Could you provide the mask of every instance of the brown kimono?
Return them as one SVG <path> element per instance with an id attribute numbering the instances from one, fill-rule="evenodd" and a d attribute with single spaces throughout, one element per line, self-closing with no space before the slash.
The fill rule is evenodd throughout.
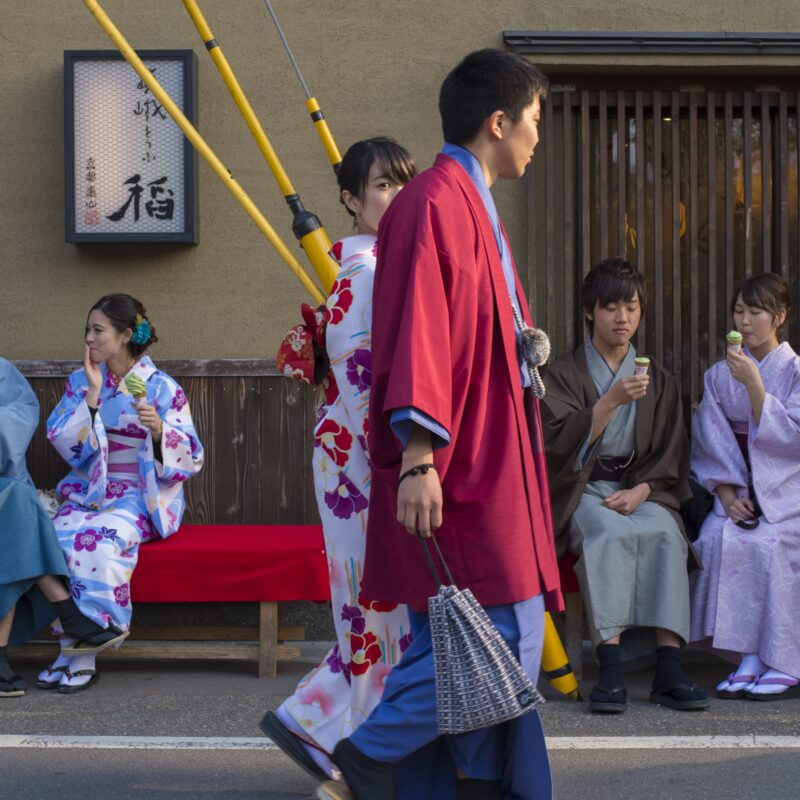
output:
<path id="1" fill-rule="evenodd" d="M 580 557 L 575 567 L 596 644 L 631 628 L 666 628 L 687 639 L 688 597 L 687 554 L 691 569 L 700 565 L 685 535 L 679 512 L 680 503 L 690 496 L 687 478 L 689 467 L 688 445 L 677 385 L 673 377 L 652 360 L 647 395 L 635 404 L 635 428 L 628 432 L 631 460 L 617 481 L 591 477 L 599 456 L 608 445 L 611 425 L 589 449 L 583 462 L 578 459 L 592 429 L 592 409 L 599 396 L 586 355 L 589 347 L 595 369 L 608 371 L 604 378 L 612 381 L 633 373 L 633 347 L 615 377 L 590 344 L 585 343 L 548 366 L 544 374 L 546 393 L 541 409 L 555 529 L 559 556 L 568 549 Z M 603 506 L 602 500 L 618 489 L 629 488 L 646 481 L 653 493 L 633 514 L 625 516 Z"/>

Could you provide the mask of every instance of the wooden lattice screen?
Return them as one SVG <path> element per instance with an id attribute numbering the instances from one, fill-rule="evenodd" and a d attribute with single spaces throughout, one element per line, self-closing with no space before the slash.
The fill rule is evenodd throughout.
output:
<path id="1" fill-rule="evenodd" d="M 732 80 L 716 89 L 698 86 L 617 91 L 582 88 L 580 83 L 554 90 L 543 106 L 542 141 L 529 183 L 528 284 L 538 324 L 547 329 L 559 354 L 581 342 L 584 334 L 578 294 L 583 275 L 600 259 L 621 255 L 639 266 L 647 276 L 649 297 L 647 313 L 635 344 L 669 368 L 680 381 L 686 412 L 701 396 L 703 371 L 722 355 L 724 333 L 731 325 L 727 309 L 733 290 L 747 275 L 772 270 L 791 281 L 794 313 L 790 315 L 789 340 L 795 347 L 800 339 L 798 261 L 800 253 L 800 224 L 798 204 L 798 129 L 800 122 L 800 84 L 743 88 L 745 82 Z"/>

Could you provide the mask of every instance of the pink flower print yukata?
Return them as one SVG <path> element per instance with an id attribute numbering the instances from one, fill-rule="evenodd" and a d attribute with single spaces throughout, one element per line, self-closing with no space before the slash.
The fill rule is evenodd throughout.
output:
<path id="1" fill-rule="evenodd" d="M 704 567 L 692 575 L 691 641 L 709 645 L 723 654 L 756 653 L 766 665 L 800 678 L 800 360 L 788 343 L 782 343 L 758 364 L 766 395 L 760 421 L 756 425 L 746 387 L 732 377 L 725 361 L 717 363 L 706 372 L 704 396 L 693 421 L 692 467 L 700 483 L 715 495 L 719 484 L 732 484 L 741 498 L 747 496 L 751 484 L 762 512 L 757 529 L 743 530 L 728 518 L 718 497 L 694 545 Z"/>
<path id="2" fill-rule="evenodd" d="M 381 603 L 371 603 L 359 596 L 365 549 L 366 520 L 370 486 L 370 469 L 367 450 L 367 421 L 371 376 L 370 364 L 372 288 L 375 268 L 375 236 L 360 235 L 343 239 L 332 251 L 342 265 L 327 302 L 326 347 L 340 394 L 323 410 L 315 431 L 314 467 L 315 485 L 327 552 L 337 644 L 321 664 L 301 681 L 293 695 L 280 707 L 298 723 L 311 741 L 330 754 L 339 740 L 350 735 L 379 702 L 387 674 L 412 642 L 407 607 Z"/>
<path id="3" fill-rule="evenodd" d="M 183 391 L 171 378 L 158 370 L 148 356 L 141 357 L 131 369 L 147 383 L 146 402 L 156 408 L 164 424 L 159 454 L 149 431 L 140 424 L 132 399 L 123 382 L 112 381 L 102 365 L 104 377 L 94 421 L 85 400 L 89 386 L 82 368 L 69 376 L 65 393 L 48 420 L 47 437 L 72 469 L 56 488 L 63 504 L 53 522 L 71 575 L 71 593 L 82 613 L 104 627 L 112 624 L 123 631 L 129 629 L 132 610 L 130 586 L 140 544 L 154 538 L 166 537 L 177 531 L 185 508 L 183 482 L 202 468 L 203 453 Z"/>

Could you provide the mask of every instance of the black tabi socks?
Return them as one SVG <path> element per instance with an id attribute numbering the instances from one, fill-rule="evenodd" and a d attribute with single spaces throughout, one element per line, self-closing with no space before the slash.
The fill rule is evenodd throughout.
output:
<path id="1" fill-rule="evenodd" d="M 623 685 L 623 669 L 619 645 L 613 644 L 602 644 L 597 647 L 596 652 L 598 664 L 598 684 L 609 690 Z"/>
<path id="2" fill-rule="evenodd" d="M 7 679 L 13 672 L 10 667 L 7 656 L 7 646 L 0 646 L 0 679 Z M 8 672 L 8 676 L 6 676 L 6 672 Z"/>
<path id="3" fill-rule="evenodd" d="M 681 648 L 673 646 L 661 646 L 656 649 L 657 661 L 656 668 L 653 680 L 653 689 L 657 690 L 663 687 L 685 684 L 691 684 L 682 667 Z"/>

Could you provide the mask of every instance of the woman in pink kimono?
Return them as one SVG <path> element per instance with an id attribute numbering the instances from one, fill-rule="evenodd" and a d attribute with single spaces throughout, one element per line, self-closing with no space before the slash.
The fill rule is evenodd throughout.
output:
<path id="1" fill-rule="evenodd" d="M 394 197 L 417 171 L 409 153 L 392 139 L 380 137 L 355 143 L 345 154 L 338 173 L 341 200 L 354 220 L 356 233 L 334 244 L 332 253 L 341 266 L 322 314 L 326 320 L 325 347 L 339 394 L 323 406 L 315 431 L 314 466 L 315 485 L 328 560 L 337 644 L 323 662 L 300 682 L 294 694 L 261 721 L 261 727 L 289 757 L 319 781 L 332 775 L 330 755 L 339 740 L 350 735 L 378 703 L 385 679 L 411 641 L 407 607 L 367 601 L 360 594 L 370 483 L 370 468 L 367 447 L 367 424 L 371 377 L 372 286 L 375 268 L 378 223 Z M 286 374 L 296 378 L 296 372 L 289 366 Z"/>
<path id="2" fill-rule="evenodd" d="M 714 508 L 705 521 L 695 546 L 705 569 L 693 574 L 691 640 L 740 659 L 739 666 L 716 687 L 720 697 L 771 700 L 800 696 L 800 358 L 780 337 L 790 306 L 787 283 L 772 273 L 749 278 L 733 298 L 731 309 L 736 328 L 742 335 L 742 349 L 729 344 L 727 357 L 706 372 L 704 396 L 694 419 L 692 466 L 700 483 L 715 495 Z"/>

